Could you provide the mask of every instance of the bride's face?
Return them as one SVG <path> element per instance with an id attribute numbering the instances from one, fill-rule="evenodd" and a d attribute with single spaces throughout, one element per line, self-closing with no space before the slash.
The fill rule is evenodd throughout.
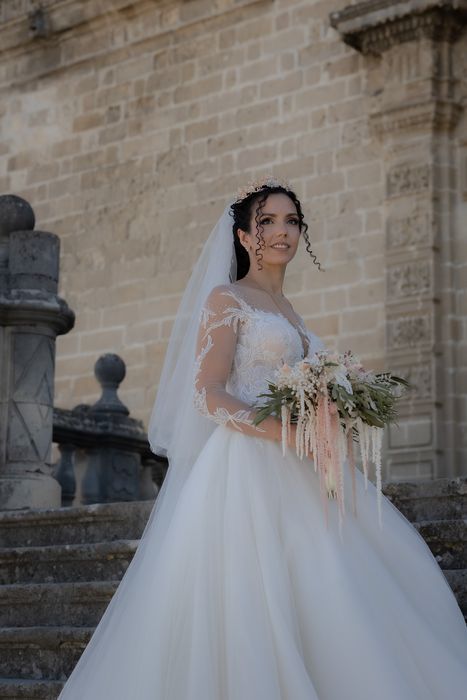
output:
<path id="1" fill-rule="evenodd" d="M 263 254 L 262 263 L 277 264 L 286 264 L 295 256 L 300 236 L 299 219 L 294 202 L 285 193 L 275 193 L 269 195 L 264 204 L 258 220 L 260 233 L 265 241 L 260 252 Z M 239 236 L 242 243 L 247 248 L 251 260 L 255 260 L 255 251 L 258 247 L 258 240 L 256 234 L 256 214 L 257 202 L 253 202 L 250 223 L 250 233 L 239 230 Z"/>

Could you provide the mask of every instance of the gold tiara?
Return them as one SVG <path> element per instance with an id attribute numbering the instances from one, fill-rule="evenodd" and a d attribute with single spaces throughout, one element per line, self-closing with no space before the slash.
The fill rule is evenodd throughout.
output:
<path id="1" fill-rule="evenodd" d="M 249 182 L 247 186 L 238 190 L 236 197 L 236 201 L 240 201 L 255 192 L 260 190 L 265 187 L 282 187 L 288 190 L 292 189 L 290 185 L 286 180 L 275 177 L 271 175 L 268 175 L 259 179 Z"/>

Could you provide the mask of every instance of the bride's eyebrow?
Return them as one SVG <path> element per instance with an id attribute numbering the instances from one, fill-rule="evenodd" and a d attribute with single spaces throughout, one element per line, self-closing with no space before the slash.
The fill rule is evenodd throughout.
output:
<path id="1" fill-rule="evenodd" d="M 264 212 L 263 211 L 261 215 L 264 216 L 266 215 L 272 217 L 278 216 L 277 215 L 273 213 Z M 295 212 L 289 212 L 289 213 L 284 216 L 297 216 L 297 213 Z"/>

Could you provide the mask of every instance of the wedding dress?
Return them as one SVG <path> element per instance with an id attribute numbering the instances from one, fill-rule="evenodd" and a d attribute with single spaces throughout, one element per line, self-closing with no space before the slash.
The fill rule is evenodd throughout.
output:
<path id="1" fill-rule="evenodd" d="M 299 459 L 290 447 L 283 456 L 281 443 L 266 438 L 267 428 L 252 425 L 250 408 L 281 361 L 292 363 L 325 347 L 298 316 L 280 314 L 234 284 L 212 290 L 201 313 L 194 377 L 194 400 L 198 411 L 216 424 L 191 470 L 163 536 L 147 528 L 133 560 L 94 635 L 61 694 L 59 700 L 460 700 L 467 697 L 467 628 L 451 588 L 421 535 L 384 495 L 382 503 L 383 530 L 377 524 L 376 486 L 356 469 L 357 515 L 352 514 L 349 469 L 344 470 L 346 514 L 341 538 L 338 533 L 337 501 L 329 500 L 329 522 L 325 525 L 317 475 L 310 458 Z"/>

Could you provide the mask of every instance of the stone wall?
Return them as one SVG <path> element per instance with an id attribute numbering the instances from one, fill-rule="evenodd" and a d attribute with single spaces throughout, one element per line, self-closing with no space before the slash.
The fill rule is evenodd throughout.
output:
<path id="1" fill-rule="evenodd" d="M 2 141 L 0 145 L 0 190 L 21 195 L 33 204 L 40 227 L 58 232 L 62 240 L 61 291 L 78 315 L 74 331 L 57 342 L 56 404 L 65 407 L 97 399 L 92 367 L 99 352 L 118 352 L 127 364 L 127 380 L 120 394 L 132 413 L 147 423 L 174 314 L 194 260 L 229 196 L 251 179 L 268 171 L 290 180 L 303 204 L 314 251 L 327 272 L 320 273 L 302 247 L 287 272 L 286 291 L 306 323 L 332 347 L 354 349 L 370 368 L 399 367 L 417 383 L 417 396 L 410 404 L 388 450 L 385 479 L 464 474 L 467 454 L 467 248 L 464 225 L 467 196 L 467 120 L 462 110 L 467 40 L 465 34 L 442 40 L 439 54 L 428 50 L 438 38 L 403 37 L 386 53 L 348 46 L 339 25 L 331 26 L 330 13 L 341 11 L 347 3 L 341 0 L 203 0 L 43 2 L 45 17 L 27 17 L 36 4 L 25 0 L 3 4 L 0 17 L 1 58 L 0 71 Z M 425 132 L 421 142 L 410 114 L 400 122 L 396 147 L 387 127 L 392 101 L 409 105 L 415 96 L 410 47 L 415 41 L 421 59 L 418 86 L 439 85 L 455 89 L 457 110 L 448 129 Z M 440 235 L 427 241 L 428 254 L 420 257 L 417 250 L 388 250 L 388 240 L 418 235 L 423 217 L 435 218 Z M 436 75 L 432 63 L 445 51 L 448 75 Z M 430 308 L 428 325 L 443 326 L 439 334 L 426 332 L 420 307 Z M 395 356 L 390 349 L 394 333 L 402 333 L 406 346 Z M 408 206 L 422 198 L 443 202 L 435 209 Z M 411 297 L 410 310 L 390 302 Z M 401 201 L 395 189 L 408 187 L 409 199 Z"/>

